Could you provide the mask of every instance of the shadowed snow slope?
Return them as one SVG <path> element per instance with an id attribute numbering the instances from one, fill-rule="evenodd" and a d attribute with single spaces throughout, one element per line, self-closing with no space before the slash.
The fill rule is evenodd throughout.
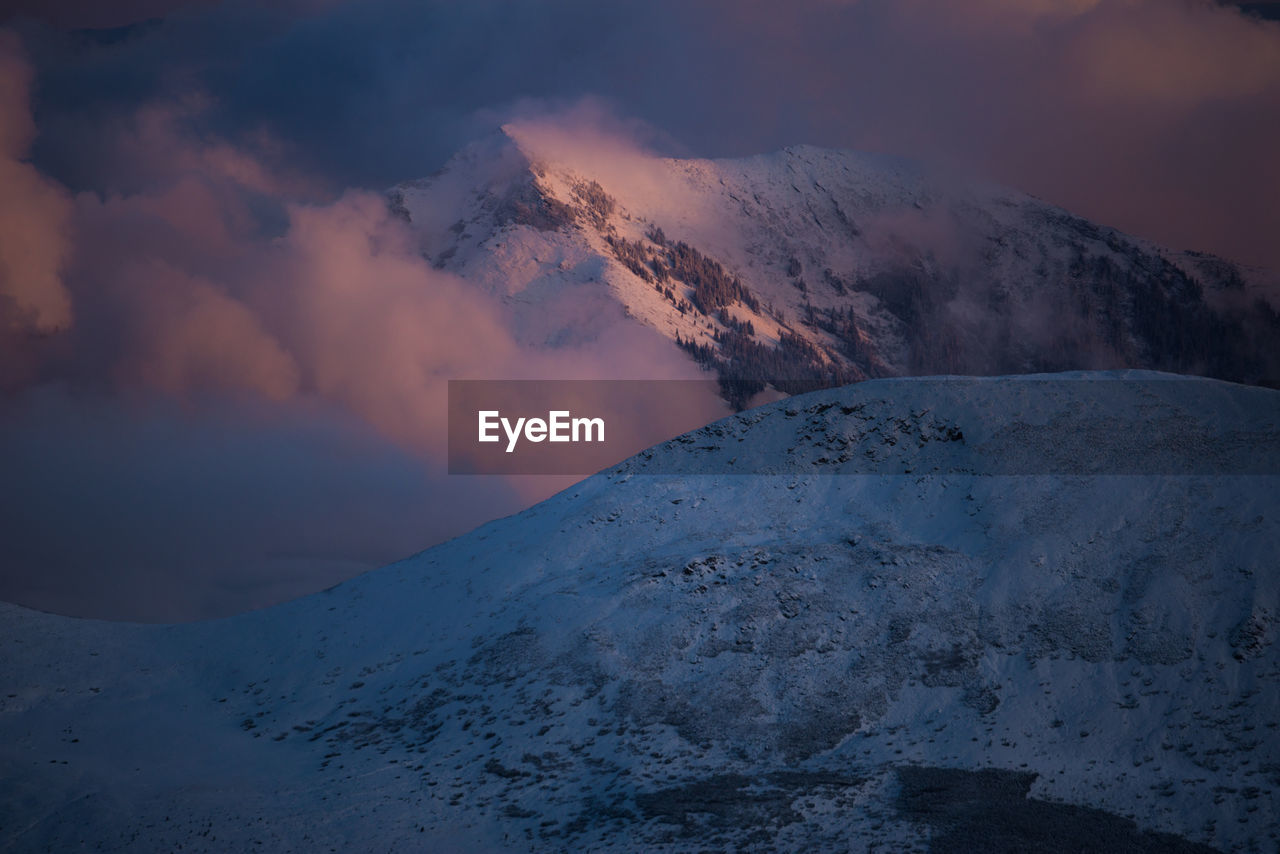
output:
<path id="1" fill-rule="evenodd" d="M 217 622 L 176 626 L 109 625 L 0 606 L 0 848 L 171 850 L 553 850 L 860 850 L 885 842 L 894 850 L 1275 850 L 1280 787 L 1277 672 L 1280 392 L 1210 381 L 1128 372 L 962 380 L 879 380 L 792 398 L 721 421 L 634 458 L 524 512 L 328 591 L 286 605 Z"/>

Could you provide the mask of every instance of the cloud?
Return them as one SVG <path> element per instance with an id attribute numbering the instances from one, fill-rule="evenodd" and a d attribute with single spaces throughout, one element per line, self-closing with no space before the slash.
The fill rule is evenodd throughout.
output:
<path id="1" fill-rule="evenodd" d="M 245 513 L 231 527 L 245 550 L 184 570 L 180 542 L 208 543 L 198 521 L 229 511 L 226 498 L 308 470 L 333 473 L 324 497 L 398 489 L 392 470 L 401 465 L 423 478 L 384 528 L 317 494 L 314 524 L 357 540 L 359 523 L 409 549 L 554 489 L 547 482 L 443 487 L 429 476 L 441 466 L 444 381 L 452 376 L 681 376 L 690 366 L 668 343 L 618 320 L 595 338 L 535 349 L 513 334 L 504 306 L 424 261 L 407 229 L 380 204 L 379 188 L 430 173 L 463 144 L 507 122 L 528 145 L 583 162 L 628 193 L 645 193 L 647 152 L 738 157 L 801 142 L 914 155 L 963 172 L 980 172 L 1144 237 L 1279 267 L 1280 26 L 1195 0 L 982 0 L 961 6 L 941 0 L 657 0 L 647 3 L 374 0 L 364 3 L 157 3 L 119 5 L 109 21 L 84 4 L 68 3 L 0 38 L 0 427 L 17 431 L 9 448 L 31 448 L 40 435 L 59 438 L 78 467 L 120 487 L 137 470 L 155 496 L 200 495 L 201 471 L 236 470 L 240 486 L 208 495 L 175 531 L 170 551 L 147 552 L 146 500 L 113 539 L 87 535 L 124 575 L 128 556 L 172 572 L 173 601 L 195 602 L 225 576 L 253 603 L 272 598 L 231 565 L 279 573 L 283 564 L 246 556 L 281 547 Z M 72 544 L 111 503 L 108 485 L 80 503 L 8 448 L 0 461 L 33 498 L 10 550 L 29 555 L 27 581 L 45 564 L 64 568 L 41 602 L 50 603 L 87 578 Z M 357 425 L 359 452 L 328 434 L 313 439 L 288 471 L 271 465 L 306 419 Z M 228 458 L 199 455 L 214 402 L 238 450 Z M 281 529 L 283 539 L 313 537 L 304 500 Z M 57 27 L 125 25 L 157 13 L 165 20 L 90 37 Z M 939 222 L 899 227 L 939 244 Z M 414 518 L 450 519 L 414 538 Z M 345 453 L 357 462 L 347 483 L 333 461 Z M 154 460 L 141 436 L 168 435 Z M 258 419 L 265 406 L 280 418 L 270 430 Z M 171 404 L 197 413 L 191 423 L 165 407 Z M 355 553 L 326 545 L 308 555 Z M 171 490 L 164 471 L 186 472 Z"/>
<path id="2" fill-rule="evenodd" d="M 9 0 L 4 13 L 0 15 L 0 25 L 14 19 L 34 19 L 62 29 L 101 30 L 121 29 L 182 13 L 186 10 L 213 6 L 220 0 L 115 0 L 106 4 L 100 0 Z M 299 15 L 331 7 L 341 0 L 277 0 L 273 5 L 278 11 Z"/>
<path id="3" fill-rule="evenodd" d="M 71 323 L 71 304 L 60 273 L 70 247 L 67 229 L 71 208 L 67 193 L 24 161 L 36 132 L 26 100 L 32 74 L 16 36 L 0 29 L 0 187 L 5 188 L 0 195 L 0 327 L 47 334 Z"/>
<path id="4" fill-rule="evenodd" d="M 868 60 L 882 63 L 881 72 L 900 101 L 879 100 L 874 126 L 854 138 L 983 171 L 1085 215 L 1177 248 L 1206 249 L 1249 263 L 1280 266 L 1280 250 L 1267 235 L 1280 226 L 1280 213 L 1265 200 L 1280 192 L 1280 175 L 1267 151 L 1280 142 L 1280 29 L 1209 3 L 1104 0 L 1076 5 L 1061 3 L 1013 8 L 987 4 L 963 26 L 945 14 L 926 14 L 923 2 L 895 6 L 890 43 L 899 52 L 875 51 Z M 927 118 L 914 121 L 905 109 Z"/>
<path id="5" fill-rule="evenodd" d="M 1280 143 L 1280 29 L 1210 3 L 1139 0 L 1017 3 L 989 0 L 962 6 L 925 0 L 888 3 L 865 1 L 787 18 L 776 41 L 782 57 L 764 68 L 782 71 L 775 88 L 801 94 L 808 105 L 797 123 L 818 142 L 906 154 L 985 174 L 1100 221 L 1178 248 L 1208 249 L 1244 262 L 1280 266 L 1280 249 L 1269 236 L 1280 226 L 1280 212 L 1267 201 L 1280 192 L 1280 177 L 1268 152 Z"/>
<path id="6" fill-rule="evenodd" d="M 185 96 L 179 102 L 150 104 L 112 123 L 101 145 L 122 168 L 109 191 L 69 193 L 36 174 L 64 199 L 64 221 L 27 220 L 30 229 L 74 234 L 56 279 L 75 315 L 38 341 L 10 334 L 0 338 L 27 368 L 0 380 L 0 480 L 4 481 L 0 597 L 65 612 L 121 618 L 176 619 L 222 615 L 309 592 L 546 497 L 572 478 L 449 478 L 444 474 L 446 382 L 452 378 L 555 378 L 690 377 L 699 373 L 669 341 L 616 315 L 594 318 L 596 333 L 550 348 L 517 342 L 506 307 L 471 284 L 430 266 L 407 224 L 390 213 L 383 195 L 355 188 L 327 196 L 321 183 L 270 164 L 271 141 L 261 135 L 244 145 L 193 130 L 209 101 Z M 725 413 L 710 397 L 701 410 L 647 413 L 631 426 L 636 449 Z"/>
<path id="7" fill-rule="evenodd" d="M 459 147 L 531 105 L 566 105 L 591 95 L 669 136 L 649 135 L 665 151 L 708 156 L 748 155 L 802 142 L 910 155 L 983 173 L 1103 222 L 1176 247 L 1196 248 L 1279 268 L 1279 177 L 1272 153 L 1280 144 L 1280 26 L 1208 0 L 984 0 L 962 5 L 937 0 L 805 0 L 785 4 L 769 0 L 597 4 L 578 0 L 550 0 L 513 6 L 492 0 L 463 4 L 399 0 L 272 7 L 228 0 L 215 6 L 186 5 L 158 24 L 116 41 L 89 44 L 30 24 L 23 28 L 41 76 L 39 163 L 73 189 L 116 190 L 143 170 L 113 153 L 103 128 L 149 109 L 168 110 L 200 136 L 228 141 L 221 153 L 202 148 L 209 159 L 253 151 L 266 179 L 302 173 L 331 195 L 353 185 L 374 189 L 430 173 Z M 185 99 L 202 99 L 200 110 L 176 108 Z"/>

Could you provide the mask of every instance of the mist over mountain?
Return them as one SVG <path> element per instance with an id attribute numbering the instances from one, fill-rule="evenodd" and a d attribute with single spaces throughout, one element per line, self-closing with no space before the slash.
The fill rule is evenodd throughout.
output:
<path id="1" fill-rule="evenodd" d="M 303 595 L 546 497 L 565 483 L 450 480 L 444 474 L 444 397 L 447 378 L 722 378 L 722 396 L 735 407 L 868 377 L 1144 367 L 1274 385 L 1278 358 L 1275 273 L 1210 256 L 1164 249 L 1082 219 L 1021 193 L 903 159 L 802 146 L 739 160 L 669 159 L 647 153 L 597 113 L 585 108 L 558 116 L 518 120 L 460 150 L 437 175 L 400 184 L 384 195 L 353 192 L 331 202 L 290 203 L 269 234 L 256 233 L 263 194 L 288 192 L 265 183 L 251 202 L 237 183 L 265 168 L 181 136 L 183 111 L 154 115 L 145 139 L 183 175 L 191 161 L 222 164 L 223 182 L 186 181 L 135 195 L 74 197 L 76 259 L 48 303 L 75 308 L 69 329 L 5 337 L 2 475 L 16 486 L 0 499 L 0 539 L 8 544 L 0 595 L 32 606 L 79 615 L 171 620 L 226 615 Z M 298 424 L 320 437 L 277 452 L 281 426 Z M 41 461 L 56 436 L 66 472 L 55 478 Z M 313 489 L 308 481 L 361 484 L 358 501 L 345 489 Z M 652 436 L 633 449 L 672 435 L 655 410 Z M 263 482 L 268 472 L 308 472 Z"/>
<path id="2" fill-rule="evenodd" d="M 433 177 L 397 186 L 388 193 L 391 209 L 410 223 L 432 263 L 504 299 L 518 340 L 530 346 L 552 348 L 596 337 L 617 308 L 672 340 L 721 378 L 728 399 L 742 407 L 769 382 L 789 393 L 876 377 L 931 374 L 987 375 L 1082 369 L 1147 368 L 1273 386 L 1280 384 L 1280 322 L 1272 274 L 1200 253 L 1171 251 L 1096 224 L 1023 194 L 892 157 L 797 146 L 772 154 L 733 160 L 662 159 L 582 128 L 528 120 L 466 147 Z"/>
<path id="3" fill-rule="evenodd" d="M 1267 851 L 1280 839 L 1277 723 L 1280 599 L 1275 562 L 1280 465 L 1280 391 L 1139 372 L 945 381 L 887 379 L 791 398 L 711 424 L 591 478 L 533 508 L 321 594 L 226 620 L 171 627 L 73 620 L 0 605 L 0 847 L 18 852 L 91 845 L 103 850 L 658 850 L 768 850 Z"/>

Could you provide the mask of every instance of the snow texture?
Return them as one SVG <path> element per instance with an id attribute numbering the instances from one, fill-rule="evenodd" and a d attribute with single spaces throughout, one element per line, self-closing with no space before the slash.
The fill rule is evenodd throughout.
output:
<path id="1" fill-rule="evenodd" d="M 1275 851 L 1280 834 L 1280 740 L 1278 715 L 1280 392 L 1148 373 L 1078 374 L 1056 377 L 873 381 L 792 398 L 740 414 L 642 454 L 521 513 L 312 597 L 228 620 L 173 626 L 96 623 L 0 605 L 0 842 L 4 850 L 740 850 Z M 1143 457 L 1144 437 L 1159 437 L 1160 449 Z"/>
<path id="2" fill-rule="evenodd" d="M 554 348 L 594 340 L 623 315 L 681 343 L 723 374 L 776 380 L 821 379 L 828 386 L 873 377 L 936 374 L 988 375 L 1089 369 L 1145 368 L 1274 386 L 1280 385 L 1280 305 L 1269 303 L 1276 277 L 1203 254 L 1170 251 L 1078 217 L 1017 191 L 956 177 L 901 158 L 803 146 L 739 160 L 663 159 L 616 146 L 604 155 L 566 135 L 535 126 L 513 125 L 460 151 L 437 175 L 390 189 L 389 204 L 417 233 L 424 256 L 505 301 L 516 338 L 531 346 Z M 771 370 L 759 363 L 791 335 L 806 345 L 791 347 Z"/>

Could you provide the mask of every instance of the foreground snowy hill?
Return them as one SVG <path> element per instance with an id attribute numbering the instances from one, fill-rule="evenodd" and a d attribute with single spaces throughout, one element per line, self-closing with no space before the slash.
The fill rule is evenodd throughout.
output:
<path id="1" fill-rule="evenodd" d="M 1280 803 L 1280 571 L 1280 391 L 1133 372 L 954 381 L 882 380 L 795 397 L 724 420 L 651 450 L 524 512 L 328 591 L 282 606 L 217 622 L 176 626 L 109 625 L 0 606 L 0 848 L 7 850 L 768 850 L 1275 851 Z"/>
<path id="2" fill-rule="evenodd" d="M 743 403 L 768 380 L 788 392 L 873 377 L 932 374 L 990 374 L 1108 368 L 1148 368 L 1280 386 L 1280 307 L 1264 298 L 1279 293 L 1265 271 L 1247 270 L 1203 253 L 1173 252 L 1095 224 L 1014 190 L 956 178 L 898 158 L 798 146 L 768 155 L 735 160 L 658 159 L 615 144 L 580 140 L 558 127 L 520 122 L 467 147 L 433 177 L 400 185 L 389 192 L 391 208 L 415 227 L 426 257 L 506 300 L 517 333 L 527 344 L 552 347 L 595 338 L 622 313 L 655 329 L 731 381 L 733 403 Z"/>

